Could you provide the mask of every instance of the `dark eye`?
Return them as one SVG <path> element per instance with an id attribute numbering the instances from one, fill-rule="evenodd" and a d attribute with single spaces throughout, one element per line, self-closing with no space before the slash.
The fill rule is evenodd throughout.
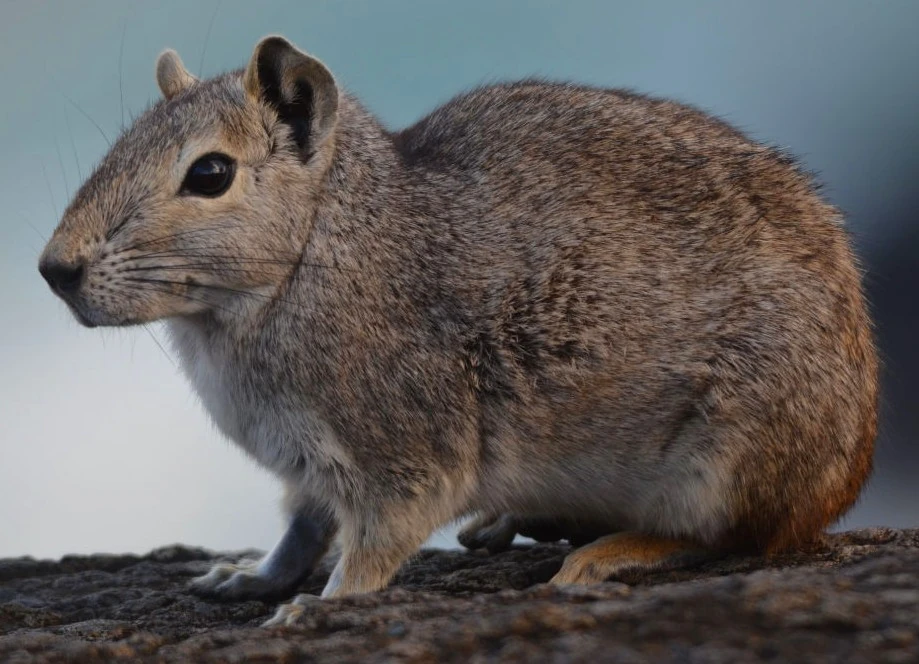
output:
<path id="1" fill-rule="evenodd" d="M 187 173 L 182 186 L 183 193 L 212 197 L 221 195 L 228 189 L 233 180 L 235 169 L 234 161 L 229 157 L 218 153 L 211 153 L 200 158 L 192 164 Z"/>

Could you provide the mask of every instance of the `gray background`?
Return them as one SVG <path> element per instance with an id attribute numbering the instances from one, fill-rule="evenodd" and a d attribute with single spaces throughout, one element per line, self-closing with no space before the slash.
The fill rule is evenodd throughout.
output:
<path id="1" fill-rule="evenodd" d="M 84 330 L 40 281 L 35 259 L 69 195 L 106 149 L 106 142 L 86 114 L 110 137 L 157 96 L 152 65 L 161 48 L 176 47 L 191 70 L 209 74 L 244 65 L 259 36 L 280 32 L 325 60 L 339 79 L 392 127 L 404 126 L 459 91 L 482 82 L 533 75 L 626 87 L 683 100 L 713 111 L 758 138 L 790 149 L 825 182 L 827 195 L 844 209 L 869 272 L 867 281 L 885 361 L 884 409 L 876 475 L 864 498 L 842 525 L 919 525 L 917 474 L 917 295 L 919 135 L 916 125 L 919 96 L 919 3 L 914 0 L 771 2 L 456 1 L 222 2 L 36 2 L 0 2 L 0 286 L 0 555 L 56 556 L 68 552 L 143 550 L 175 541 L 220 548 L 269 547 L 281 530 L 274 482 L 216 434 L 173 365 L 143 330 Z"/>

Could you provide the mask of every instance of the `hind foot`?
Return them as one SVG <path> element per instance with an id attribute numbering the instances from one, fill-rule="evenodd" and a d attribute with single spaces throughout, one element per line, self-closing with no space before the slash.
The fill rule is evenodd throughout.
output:
<path id="1" fill-rule="evenodd" d="M 457 538 L 460 544 L 470 550 L 475 550 L 485 548 L 491 553 L 495 553 L 509 549 L 518 531 L 518 523 L 517 519 L 507 514 L 497 516 L 490 514 L 484 514 L 476 517 L 458 533 Z"/>
<path id="2" fill-rule="evenodd" d="M 561 569 L 549 582 L 554 585 L 569 584 L 589 584 L 603 582 L 623 572 L 636 570 L 647 571 L 691 566 L 712 558 L 715 554 L 688 540 L 670 539 L 637 533 L 626 532 L 605 536 L 570 553 L 565 559 Z"/>
<path id="3" fill-rule="evenodd" d="M 496 515 L 486 514 L 477 517 L 459 532 L 457 539 L 466 548 L 472 550 L 484 548 L 493 554 L 508 549 L 517 534 L 543 543 L 567 540 L 574 546 L 582 546 L 612 532 L 614 527 L 543 517 L 521 517 L 508 514 Z"/>

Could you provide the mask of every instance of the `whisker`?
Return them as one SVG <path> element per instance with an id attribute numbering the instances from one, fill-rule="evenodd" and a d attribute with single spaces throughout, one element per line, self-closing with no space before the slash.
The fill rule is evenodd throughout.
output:
<path id="1" fill-rule="evenodd" d="M 249 258 L 233 253 L 200 253 L 195 249 L 175 249 L 149 252 L 127 257 L 122 263 L 128 263 L 148 259 L 182 258 L 191 261 L 215 261 L 213 265 L 219 265 L 223 263 L 240 264 L 264 264 L 308 267 L 338 270 L 344 272 L 361 272 L 355 268 L 348 268 L 337 265 L 329 265 L 302 261 L 299 255 L 291 254 L 288 260 L 261 258 Z M 234 252 L 238 248 L 222 245 L 211 245 L 206 248 Z M 129 250 L 120 250 L 119 253 L 123 253 Z"/>
<path id="2" fill-rule="evenodd" d="M 290 260 L 286 260 L 263 258 L 249 258 L 231 255 L 213 254 L 193 254 L 181 252 L 158 252 L 127 257 L 123 262 L 135 262 L 140 260 L 155 259 L 183 259 L 189 261 L 206 262 L 210 262 L 216 265 L 223 263 L 256 264 L 263 264 L 286 265 L 291 266 L 298 265 L 299 261 L 295 259 Z"/>
<path id="3" fill-rule="evenodd" d="M 239 316 L 239 312 L 229 309 L 218 304 L 202 298 L 195 297 L 186 293 L 177 293 L 164 286 L 158 286 L 154 283 L 149 283 L 139 282 L 140 285 L 132 286 L 135 290 L 140 291 L 146 290 L 153 292 L 157 292 L 171 296 L 180 299 L 185 299 L 189 301 L 198 302 L 214 308 L 219 309 L 229 314 Z"/>
<path id="4" fill-rule="evenodd" d="M 200 79 L 202 76 L 204 63 L 207 50 L 212 29 L 221 4 L 220 0 L 217 1 L 209 21 L 204 40 L 198 70 L 198 75 Z"/>
<path id="5" fill-rule="evenodd" d="M 140 283 L 150 283 L 168 285 L 174 285 L 186 287 L 203 288 L 253 297 L 258 297 L 273 302 L 279 302 L 300 308 L 309 313 L 313 313 L 314 310 L 306 307 L 302 302 L 298 302 L 280 297 L 274 294 L 268 295 L 251 291 L 224 286 L 201 284 L 197 284 L 191 285 L 182 281 L 159 279 L 146 279 L 127 277 L 122 277 L 122 280 Z"/>
<path id="6" fill-rule="evenodd" d="M 237 256 L 238 247 L 211 244 L 206 247 L 206 251 L 219 250 L 233 252 L 228 254 L 198 253 L 197 249 L 170 248 L 158 251 L 154 250 L 137 256 L 130 256 L 129 260 L 169 258 L 184 258 L 190 260 L 218 260 L 242 264 L 250 264 L 303 265 L 307 267 L 334 269 L 345 272 L 358 272 L 359 270 L 333 265 L 324 265 L 313 263 L 303 263 L 299 254 L 291 253 L 289 260 L 271 259 L 250 259 Z M 120 254 L 139 250 L 144 247 L 182 237 L 194 237 L 200 234 L 209 234 L 213 232 L 225 232 L 226 228 L 222 226 L 191 229 L 149 239 L 119 250 Z"/>
<path id="7" fill-rule="evenodd" d="M 230 253 L 223 254 L 219 253 L 197 253 L 193 250 L 188 251 L 174 250 L 144 253 L 126 257 L 125 261 L 134 261 L 152 259 L 183 259 L 189 261 L 209 261 L 234 262 L 262 262 L 274 264 L 296 265 L 299 261 L 297 256 L 292 256 L 288 259 L 284 260 L 276 258 L 249 258 Z"/>
<path id="8" fill-rule="evenodd" d="M 69 115 L 66 108 L 63 108 L 64 113 L 65 123 L 67 127 L 70 141 L 78 172 L 78 178 L 81 183 L 83 179 L 80 161 L 78 155 L 71 126 L 69 120 Z"/>
<path id="9" fill-rule="evenodd" d="M 132 289 L 139 291 L 144 290 L 161 293 L 177 298 L 204 304 L 211 308 L 217 309 L 240 318 L 244 315 L 236 310 L 225 307 L 210 300 L 185 293 L 177 293 L 168 287 L 174 285 L 188 286 L 183 282 L 164 280 L 155 280 L 122 278 L 127 282 L 133 282 L 126 292 L 130 293 Z M 274 295 L 267 295 L 248 291 L 217 286 L 209 286 L 198 284 L 197 287 L 212 288 L 216 290 L 224 290 L 254 297 L 258 297 L 273 301 L 289 304 L 302 310 L 304 314 L 299 314 L 295 312 L 286 312 L 286 314 L 301 320 L 308 320 L 305 314 L 315 314 L 317 310 L 306 307 L 303 303 L 287 300 Z"/>
<path id="10" fill-rule="evenodd" d="M 146 324 L 140 325 L 147 333 L 154 342 L 159 348 L 162 353 L 173 366 L 174 368 L 178 368 L 176 364 L 163 346 Z"/>
<path id="11" fill-rule="evenodd" d="M 120 41 L 118 66 L 119 72 L 119 85 L 120 105 L 121 125 L 122 131 L 124 128 L 124 106 L 123 83 L 123 56 L 125 39 L 126 33 L 127 19 L 124 19 L 123 27 Z"/>
<path id="12" fill-rule="evenodd" d="M 33 224 L 29 220 L 23 213 L 17 212 L 27 225 L 46 243 L 48 242 L 48 237 L 43 233 Z"/>
<path id="13" fill-rule="evenodd" d="M 119 264 L 118 269 L 124 271 L 148 271 L 162 269 L 210 269 L 217 271 L 249 272 L 256 273 L 260 271 L 252 269 L 242 269 L 246 266 L 257 266 L 261 265 L 295 269 L 300 267 L 314 269 L 326 269 L 349 273 L 359 273 L 359 270 L 338 266 L 298 261 L 287 261 L 264 259 L 249 259 L 236 257 L 213 255 L 198 255 L 177 254 L 165 255 L 132 257 Z M 196 262 L 177 265 L 157 265 L 147 266 L 133 265 L 138 261 L 148 258 L 161 259 L 175 258 L 191 260 Z M 277 276 L 281 276 L 290 272 L 290 270 L 275 272 L 262 271 L 262 273 Z"/>
<path id="14" fill-rule="evenodd" d="M 161 236 L 137 243 L 121 250 L 124 252 L 134 250 L 140 247 L 181 237 L 194 234 L 225 230 L 224 228 L 212 227 L 204 227 L 206 228 L 190 229 Z"/>
<path id="15" fill-rule="evenodd" d="M 118 272 L 153 271 L 157 271 L 205 269 L 218 268 L 222 271 L 226 271 L 248 273 L 258 273 L 275 276 L 282 276 L 286 272 L 270 272 L 240 268 L 227 267 L 220 263 L 191 263 L 193 264 L 150 266 L 138 266 L 126 268 L 121 268 Z"/>
<path id="16" fill-rule="evenodd" d="M 232 259 L 236 256 L 240 255 L 239 251 L 239 247 L 235 246 L 216 244 L 209 244 L 205 247 L 200 248 L 187 248 L 175 247 L 167 249 L 157 250 L 155 249 L 135 257 L 164 257 L 182 256 L 193 257 L 197 255 L 210 255 L 221 258 Z M 299 258 L 299 254 L 289 253 L 289 262 L 294 262 Z M 213 250 L 224 251 L 229 253 L 218 253 L 212 254 L 203 252 L 210 252 Z M 269 260 L 278 260 L 276 257 Z M 118 253 L 125 253 L 121 251 Z"/>
<path id="17" fill-rule="evenodd" d="M 95 127 L 105 140 L 110 148 L 112 146 L 112 142 L 98 123 L 81 107 L 71 98 L 61 91 L 60 94 L 72 105 Z"/>
<path id="18" fill-rule="evenodd" d="M 68 180 L 67 181 L 66 171 L 64 167 L 62 156 L 58 140 L 56 135 L 54 135 L 54 141 L 57 155 L 61 172 L 62 178 L 65 185 L 65 191 L 67 195 L 68 201 L 71 197 Z"/>
<path id="19" fill-rule="evenodd" d="M 56 218 L 60 219 L 55 201 L 53 192 L 47 172 L 43 163 L 42 162 L 41 168 L 48 191 L 50 198 L 52 207 Z"/>

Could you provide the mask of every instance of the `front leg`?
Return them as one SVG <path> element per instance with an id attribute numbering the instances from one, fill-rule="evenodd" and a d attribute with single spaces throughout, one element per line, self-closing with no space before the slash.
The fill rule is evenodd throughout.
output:
<path id="1" fill-rule="evenodd" d="M 355 515 L 343 522 L 341 538 L 342 553 L 322 593 L 322 598 L 334 598 L 384 589 L 404 561 L 417 551 L 441 522 L 450 518 L 438 519 L 440 513 L 432 503 L 419 503 L 415 505 L 409 504 L 392 505 L 378 513 Z M 291 624 L 302 614 L 305 608 L 321 598 L 313 595 L 300 594 L 291 603 L 281 605 L 274 616 L 264 626 Z"/>
<path id="2" fill-rule="evenodd" d="M 259 561 L 246 564 L 221 563 L 216 565 L 205 575 L 194 579 L 190 585 L 190 590 L 199 595 L 225 600 L 259 599 L 263 600 L 276 599 L 288 596 L 308 577 L 327 551 L 336 531 L 334 520 L 328 512 L 322 509 L 301 507 L 291 519 L 288 529 L 272 550 Z"/>

